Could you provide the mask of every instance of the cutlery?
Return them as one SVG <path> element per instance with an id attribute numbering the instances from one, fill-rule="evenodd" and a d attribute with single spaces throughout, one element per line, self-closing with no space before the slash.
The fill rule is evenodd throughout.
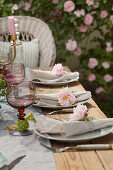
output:
<path id="1" fill-rule="evenodd" d="M 4 165 L 4 166 L 0 168 L 0 170 L 10 170 L 23 159 L 26 155 L 22 155 L 24 156 L 21 156 L 12 161 L 9 165 Z"/>
<path id="2" fill-rule="evenodd" d="M 91 144 L 81 145 L 71 146 L 67 146 L 63 148 L 54 148 L 47 145 L 41 141 L 40 144 L 41 142 L 41 146 L 42 145 L 50 150 L 54 152 L 56 152 L 60 153 L 65 151 L 66 150 L 70 149 L 85 150 L 107 150 L 112 149 L 112 145 L 110 144 Z"/>
<path id="3" fill-rule="evenodd" d="M 73 112 L 73 108 L 68 108 L 70 109 L 61 109 L 50 112 L 49 113 L 39 112 L 37 113 L 48 115 L 52 115 L 52 114 L 61 112 L 65 113 L 69 113 Z"/>

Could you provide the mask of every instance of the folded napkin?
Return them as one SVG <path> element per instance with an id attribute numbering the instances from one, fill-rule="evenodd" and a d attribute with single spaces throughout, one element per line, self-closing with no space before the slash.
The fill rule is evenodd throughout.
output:
<path id="1" fill-rule="evenodd" d="M 50 94 L 36 94 L 36 99 L 35 103 L 39 106 L 48 106 L 52 105 L 53 106 L 57 106 L 58 102 L 58 94 L 57 93 L 54 93 Z M 75 102 L 77 103 L 78 102 L 91 98 L 91 92 L 89 91 L 76 91 L 71 93 L 75 96 L 76 100 Z"/>
<path id="2" fill-rule="evenodd" d="M 51 83 L 52 83 L 64 81 L 68 80 L 75 79 L 79 78 L 79 74 L 80 73 L 76 72 L 71 73 L 73 72 L 68 72 L 64 71 L 63 74 L 64 75 L 58 76 L 55 75 L 51 72 L 53 71 L 49 71 L 35 70 L 31 70 L 31 79 L 34 80 L 38 80 L 42 82 L 48 83 L 48 79 L 50 84 Z"/>
<path id="3" fill-rule="evenodd" d="M 49 118 L 44 116 L 39 116 L 36 123 L 36 129 L 40 131 L 41 133 L 52 134 L 56 134 L 65 135 L 67 137 L 81 134 L 85 133 L 99 129 L 107 127 L 113 125 L 113 118 L 99 119 L 95 119 L 88 121 L 74 121 L 68 120 L 63 121 Z"/>

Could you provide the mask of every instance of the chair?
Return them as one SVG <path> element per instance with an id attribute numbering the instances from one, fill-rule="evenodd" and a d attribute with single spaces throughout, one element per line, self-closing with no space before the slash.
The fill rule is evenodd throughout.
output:
<path id="1" fill-rule="evenodd" d="M 39 42 L 39 62 L 38 66 L 41 67 L 45 67 L 52 66 L 54 64 L 56 56 L 56 49 L 54 39 L 52 35 L 52 33 L 47 24 L 45 23 L 41 20 L 33 17 L 27 16 L 16 16 L 14 17 L 18 19 L 18 25 L 19 23 L 18 29 L 19 33 L 20 31 L 21 41 L 30 41 L 35 38 L 38 38 Z M 1 37 L 0 41 L 9 41 L 9 32 L 8 17 L 2 17 L 4 18 L 0 18 L 0 37 Z"/>

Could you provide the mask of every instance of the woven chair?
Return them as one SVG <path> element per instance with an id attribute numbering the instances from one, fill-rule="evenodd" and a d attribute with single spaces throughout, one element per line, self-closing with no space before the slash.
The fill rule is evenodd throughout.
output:
<path id="1" fill-rule="evenodd" d="M 54 39 L 52 35 L 52 33 L 47 24 L 45 23 L 41 20 L 33 17 L 25 16 L 16 16 L 14 17 L 18 19 L 18 25 L 19 23 L 18 29 L 19 33 L 20 31 L 21 41 L 30 41 L 34 39 L 34 38 L 38 38 L 39 42 L 39 53 L 40 57 L 39 58 L 39 62 L 38 66 L 41 67 L 45 67 L 52 66 L 54 64 L 56 56 L 56 49 Z M 8 17 L 2 17 L 4 18 L 0 18 L 0 41 L 9 41 L 9 28 Z"/>

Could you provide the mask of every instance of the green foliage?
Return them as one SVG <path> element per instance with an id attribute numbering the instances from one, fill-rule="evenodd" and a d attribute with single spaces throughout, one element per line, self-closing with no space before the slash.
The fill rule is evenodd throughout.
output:
<path id="1" fill-rule="evenodd" d="M 3 79 L 3 75 L 1 74 L 0 74 L 0 96 L 5 96 L 6 92 L 6 91 L 5 85 L 6 87 L 5 82 Z"/>

